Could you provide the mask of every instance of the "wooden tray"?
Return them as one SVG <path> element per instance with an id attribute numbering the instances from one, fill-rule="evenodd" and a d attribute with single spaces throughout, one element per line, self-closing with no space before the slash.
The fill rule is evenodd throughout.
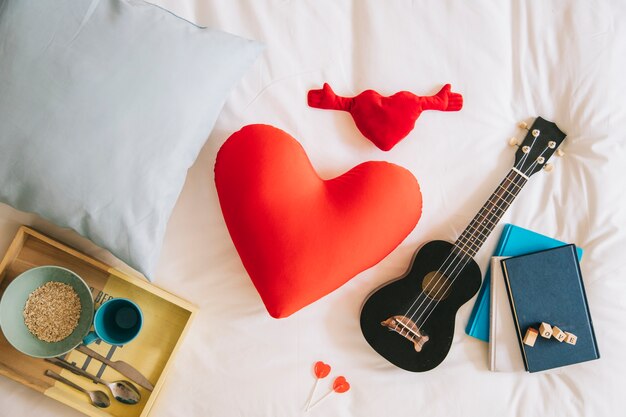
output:
<path id="1" fill-rule="evenodd" d="M 14 349 L 0 331 L 0 374 L 8 377 L 91 416 L 147 416 L 163 384 L 167 371 L 196 311 L 193 305 L 139 278 L 128 275 L 22 225 L 0 264 L 0 298 L 10 282 L 21 273 L 31 268 L 44 265 L 57 265 L 72 270 L 84 279 L 91 288 L 96 307 L 110 298 L 125 297 L 134 301 L 141 307 L 144 317 L 144 324 L 138 337 L 126 346 L 116 347 L 103 343 L 89 345 L 92 349 L 114 360 L 122 360 L 128 362 L 150 380 L 154 387 L 152 392 L 138 386 L 142 397 L 141 402 L 135 405 L 124 405 L 112 399 L 111 406 L 105 409 L 98 409 L 90 404 L 87 396 L 44 375 L 45 369 L 51 369 L 87 389 L 98 389 L 108 393 L 106 388 L 42 360 L 25 355 Z M 129 379 L 110 368 L 76 351 L 72 351 L 65 359 L 107 380 Z"/>

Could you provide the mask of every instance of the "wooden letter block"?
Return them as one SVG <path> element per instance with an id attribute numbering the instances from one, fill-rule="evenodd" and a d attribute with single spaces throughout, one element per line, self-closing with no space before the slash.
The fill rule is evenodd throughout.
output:
<path id="1" fill-rule="evenodd" d="M 571 345 L 575 345 L 577 341 L 577 336 L 571 333 L 567 332 L 565 332 L 566 337 L 565 338 L 565 342 L 571 344 Z"/>
<path id="2" fill-rule="evenodd" d="M 559 342 L 563 342 L 565 340 L 566 336 L 565 332 L 556 326 L 553 326 L 552 329 L 553 333 L 553 337 L 559 341 Z"/>
<path id="3" fill-rule="evenodd" d="M 531 347 L 533 347 L 537 339 L 538 334 L 537 330 L 531 327 L 530 326 L 527 330 L 525 335 L 523 339 L 523 343 Z"/>
<path id="4" fill-rule="evenodd" d="M 548 323 L 542 322 L 539 329 L 539 332 L 542 337 L 547 338 L 549 339 L 552 335 L 553 334 L 553 330 L 552 328 Z"/>

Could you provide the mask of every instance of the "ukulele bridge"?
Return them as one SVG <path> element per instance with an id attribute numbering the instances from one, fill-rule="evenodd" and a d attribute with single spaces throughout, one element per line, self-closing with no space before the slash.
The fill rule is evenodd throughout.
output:
<path id="1" fill-rule="evenodd" d="M 407 317 L 398 315 L 389 318 L 381 322 L 381 325 L 385 327 L 390 331 L 394 331 L 413 343 L 414 347 L 417 352 L 421 351 L 424 345 L 429 339 L 428 335 L 423 334 L 417 325 L 412 320 Z"/>

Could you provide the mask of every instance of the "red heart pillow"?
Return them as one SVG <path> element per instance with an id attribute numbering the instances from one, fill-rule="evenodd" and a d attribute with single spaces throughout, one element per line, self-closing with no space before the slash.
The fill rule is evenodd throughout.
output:
<path id="1" fill-rule="evenodd" d="M 231 135 L 218 152 L 215 168 L 215 180 L 220 203 L 229 232 L 245 267 L 271 316 L 278 318 L 286 317 L 334 290 L 362 271 L 376 264 L 391 252 L 412 230 L 420 219 L 422 202 L 418 181 L 408 170 L 388 162 L 366 162 L 333 179 L 323 180 L 316 173 L 301 145 L 286 132 L 268 125 L 250 125 Z"/>

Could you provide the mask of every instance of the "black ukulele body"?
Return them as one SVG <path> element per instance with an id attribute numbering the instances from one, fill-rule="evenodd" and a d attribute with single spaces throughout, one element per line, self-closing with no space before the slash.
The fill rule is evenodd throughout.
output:
<path id="1" fill-rule="evenodd" d="M 431 241 L 422 246 L 416 253 L 406 274 L 399 278 L 374 290 L 363 304 L 360 317 L 360 325 L 365 338 L 372 348 L 391 363 L 407 371 L 418 372 L 428 371 L 441 363 L 447 355 L 453 339 L 456 313 L 461 306 L 473 297 L 481 285 L 481 272 L 474 260 L 466 257 L 463 263 L 467 262 L 462 271 L 460 265 L 453 275 L 447 278 L 447 287 L 432 288 L 442 274 L 437 272 L 444 265 L 453 248 L 453 244 L 443 241 Z M 421 339 L 423 343 L 419 348 L 408 338 L 381 323 L 393 316 L 405 316 L 414 320 L 419 330 L 425 337 Z M 418 296 L 420 300 L 413 306 L 411 313 L 422 302 L 422 320 L 429 314 L 428 319 L 420 326 L 419 313 L 412 316 L 406 312 Z M 423 292 L 424 285 L 431 296 Z M 438 300 L 445 293 L 445 297 Z M 428 305 L 429 309 L 423 310 Z"/>

